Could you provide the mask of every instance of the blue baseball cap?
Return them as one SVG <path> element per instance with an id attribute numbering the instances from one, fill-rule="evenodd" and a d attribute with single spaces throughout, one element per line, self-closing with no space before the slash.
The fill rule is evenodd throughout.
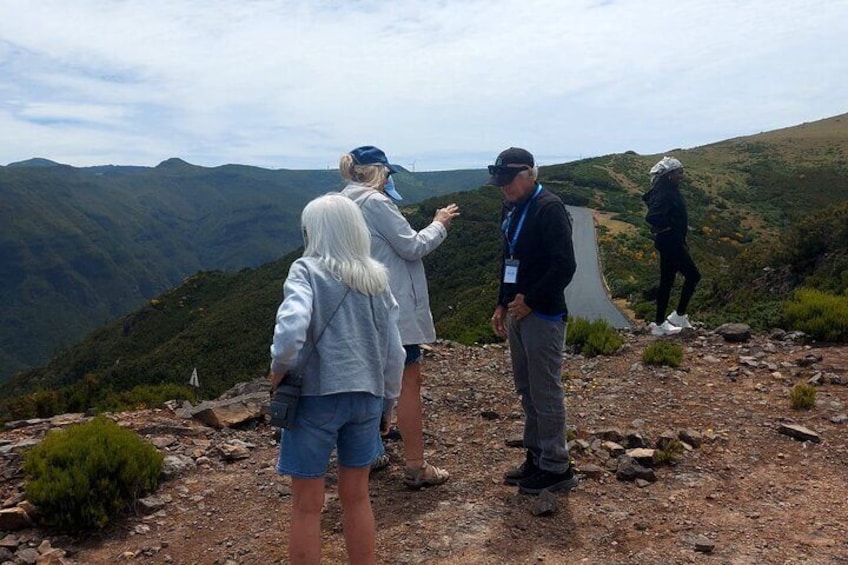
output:
<path id="1" fill-rule="evenodd" d="M 402 171 L 399 167 L 390 163 L 382 150 L 374 146 L 363 146 L 353 149 L 350 153 L 356 165 L 382 165 L 388 168 L 391 175 Z M 385 192 L 392 198 L 398 201 L 402 200 L 402 196 L 395 190 L 393 182 L 388 182 L 384 188 Z"/>

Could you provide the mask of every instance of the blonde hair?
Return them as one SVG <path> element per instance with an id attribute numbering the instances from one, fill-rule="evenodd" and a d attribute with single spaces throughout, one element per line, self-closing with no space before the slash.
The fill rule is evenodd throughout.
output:
<path id="1" fill-rule="evenodd" d="M 368 295 L 382 294 L 388 287 L 388 276 L 386 268 L 379 262 L 370 257 L 371 236 L 359 207 L 350 199 L 339 193 L 329 193 L 313 200 L 307 204 L 302 213 L 301 222 L 306 238 L 304 256 L 316 257 L 345 284 L 353 289 Z"/>
<path id="2" fill-rule="evenodd" d="M 387 169 L 384 165 L 378 164 L 360 165 L 356 164 L 351 154 L 348 153 L 341 156 L 339 166 L 340 173 L 343 179 L 347 181 L 353 181 L 376 189 L 380 188 L 388 177 L 388 173 Z"/>

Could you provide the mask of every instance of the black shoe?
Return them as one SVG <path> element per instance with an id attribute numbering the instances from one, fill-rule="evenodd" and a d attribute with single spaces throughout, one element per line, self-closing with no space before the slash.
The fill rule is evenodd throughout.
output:
<path id="1" fill-rule="evenodd" d="M 524 462 L 518 467 L 508 470 L 504 475 L 504 484 L 511 485 L 518 485 L 520 481 L 528 478 L 536 474 L 540 470 L 536 464 L 530 451 L 528 451 Z"/>
<path id="2" fill-rule="evenodd" d="M 579 480 L 575 474 L 572 466 L 569 466 L 568 470 L 562 473 L 555 473 L 544 470 L 540 470 L 532 476 L 520 481 L 518 484 L 520 492 L 527 494 L 538 494 L 545 489 L 551 492 L 562 491 L 568 491 L 574 488 L 578 484 Z"/>

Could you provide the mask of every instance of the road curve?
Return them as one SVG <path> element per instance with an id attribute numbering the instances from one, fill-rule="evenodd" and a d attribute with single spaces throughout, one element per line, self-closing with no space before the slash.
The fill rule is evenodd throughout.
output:
<path id="1" fill-rule="evenodd" d="M 583 318 L 589 320 L 604 319 L 616 328 L 627 328 L 631 326 L 630 322 L 618 309 L 609 298 L 606 286 L 601 275 L 597 244 L 592 211 L 583 207 L 566 206 L 572 218 L 573 230 L 573 240 L 577 269 L 573 279 L 565 291 L 566 302 L 570 316 Z"/>

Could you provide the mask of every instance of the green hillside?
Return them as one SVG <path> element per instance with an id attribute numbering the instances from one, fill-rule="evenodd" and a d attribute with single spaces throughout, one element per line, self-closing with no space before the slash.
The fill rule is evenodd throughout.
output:
<path id="1" fill-rule="evenodd" d="M 0 382 L 14 371 L 47 362 L 58 348 L 75 343 L 88 332 L 136 308 L 158 294 L 181 283 L 185 277 L 202 270 L 229 270 L 259 266 L 300 246 L 299 212 L 314 196 L 343 187 L 337 171 L 270 170 L 238 165 L 204 168 L 171 158 L 154 168 L 110 166 L 75 168 L 39 158 L 0 168 L 0 211 L 4 220 L 0 226 L 0 299 L 5 306 L 0 313 Z M 396 183 L 411 204 L 428 196 L 477 188 L 485 177 L 482 170 L 439 173 L 400 173 Z"/>
<path id="2" fill-rule="evenodd" d="M 679 157 L 687 168 L 682 188 L 689 204 L 691 225 L 690 248 L 704 276 L 690 308 L 694 318 L 712 324 L 742 320 L 762 330 L 783 323 L 783 305 L 801 285 L 848 299 L 848 115 L 698 148 L 666 152 Z M 11 398 L 34 389 L 50 390 L 50 401 L 72 409 L 85 408 L 138 385 L 185 384 L 193 367 L 199 368 L 203 397 L 213 397 L 236 382 L 265 373 L 274 314 L 287 270 L 297 251 L 280 260 L 236 272 L 201 272 L 132 313 L 106 325 L 75 346 L 62 350 L 47 367 L 18 374 L 0 390 L 0 398 Z M 658 266 L 643 218 L 645 210 L 640 198 L 648 183 L 647 169 L 662 155 L 643 156 L 630 152 L 547 167 L 541 169 L 541 182 L 570 204 L 598 209 L 599 238 L 605 274 L 614 295 L 626 299 L 638 316 L 652 311 Z M 486 187 L 461 193 L 440 196 L 403 208 L 413 225 L 420 228 L 430 221 L 436 208 L 455 200 L 462 211 L 445 243 L 425 260 L 431 292 L 431 303 L 439 336 L 471 343 L 495 340 L 488 325 L 497 290 L 496 267 L 500 246 L 498 219 L 501 201 L 498 188 Z M 33 410 L 38 394 L 7 401 L 6 409 L 19 415 Z"/>

